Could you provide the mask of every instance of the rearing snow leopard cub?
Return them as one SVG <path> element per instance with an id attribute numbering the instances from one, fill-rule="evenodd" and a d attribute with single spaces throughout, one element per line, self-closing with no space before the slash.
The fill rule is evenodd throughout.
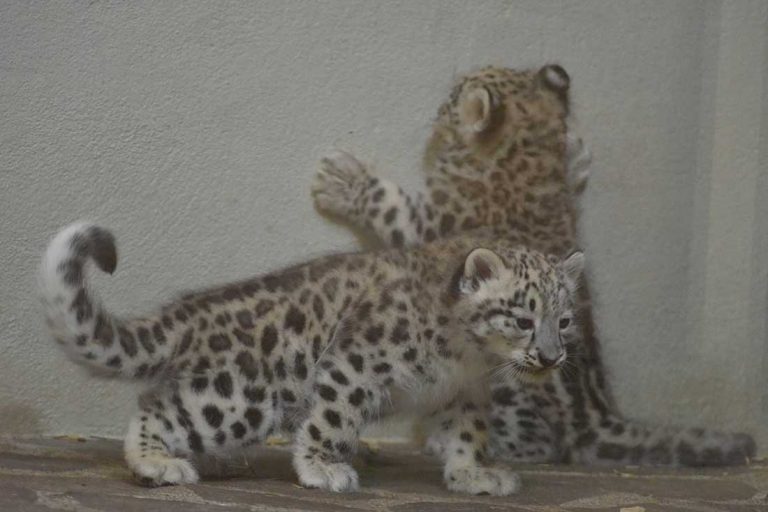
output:
<path id="1" fill-rule="evenodd" d="M 527 70 L 486 67 L 462 77 L 439 109 L 424 157 L 427 194 L 409 194 L 390 181 L 373 175 L 351 155 L 335 154 L 324 160 L 312 190 L 318 206 L 373 231 L 385 244 L 400 247 L 483 230 L 549 254 L 566 255 L 578 245 L 574 189 L 583 184 L 586 173 L 566 168 L 570 78 L 561 66 L 553 65 Z M 754 455 L 756 446 L 749 435 L 717 432 L 698 428 L 672 428 L 629 421 L 621 415 L 611 398 L 590 309 L 587 285 L 581 286 L 578 348 L 569 354 L 568 371 L 556 373 L 547 382 L 498 381 L 493 392 L 493 414 L 490 440 L 498 457 L 518 461 L 552 461 L 600 464 L 705 465 L 741 464 Z M 584 166 L 577 144 L 571 154 Z"/>
<path id="2" fill-rule="evenodd" d="M 577 251 L 562 262 L 502 240 L 466 239 L 442 242 L 415 250 L 329 256 L 238 283 L 189 294 L 149 315 L 124 320 L 108 313 L 87 288 L 85 268 L 90 259 L 109 274 L 116 269 L 116 250 L 112 234 L 96 225 L 74 224 L 56 235 L 44 256 L 39 279 L 50 332 L 72 359 L 103 376 L 151 380 L 152 388 L 140 397 L 141 412 L 130 422 L 124 448 L 128 465 L 143 483 L 154 485 L 196 482 L 198 476 L 188 456 L 205 452 L 219 452 L 259 442 L 276 429 L 295 430 L 294 466 L 302 485 L 344 492 L 358 488 L 358 475 L 346 461 L 355 450 L 361 428 L 372 419 L 398 411 L 430 414 L 446 444 L 443 454 L 445 483 L 453 491 L 506 495 L 517 491 L 520 481 L 510 469 L 486 466 L 488 372 L 508 367 L 537 374 L 562 362 L 564 341 L 572 334 L 573 299 L 584 257 Z M 547 335 L 532 335 L 546 328 Z"/>

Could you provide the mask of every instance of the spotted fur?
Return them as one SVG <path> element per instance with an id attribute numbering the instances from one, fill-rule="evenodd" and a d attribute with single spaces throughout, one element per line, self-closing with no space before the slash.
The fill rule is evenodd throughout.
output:
<path id="1" fill-rule="evenodd" d="M 369 422 L 397 411 L 428 416 L 446 447 L 441 451 L 446 485 L 453 491 L 507 495 L 519 489 L 519 478 L 507 468 L 486 466 L 490 397 L 488 373 L 509 368 L 539 374 L 562 358 L 568 330 L 557 327 L 575 315 L 573 298 L 584 258 L 578 252 L 561 262 L 505 241 L 458 239 L 416 249 L 329 256 L 241 282 L 188 294 L 146 316 L 124 319 L 109 313 L 88 289 L 85 273 L 89 260 L 111 274 L 118 262 L 114 239 L 108 231 L 92 224 L 76 224 L 55 235 L 42 261 L 40 282 L 47 321 L 53 336 L 72 359 L 100 375 L 148 380 L 152 385 L 140 398 L 140 413 L 131 420 L 124 446 L 127 463 L 140 480 L 149 485 L 188 483 L 198 479 L 191 455 L 221 452 L 260 442 L 279 428 L 295 432 L 294 466 L 302 485 L 344 492 L 358 488 L 358 475 L 347 461 L 356 449 L 360 430 Z M 534 337 L 533 326 L 548 325 L 550 335 Z"/>
<path id="2" fill-rule="evenodd" d="M 357 160 L 347 153 L 336 153 L 323 160 L 312 189 L 317 206 L 374 232 L 385 244 L 397 247 L 415 245 L 461 234 L 485 232 L 552 255 L 563 256 L 578 246 L 576 196 L 586 183 L 589 152 L 567 135 L 570 78 L 562 67 L 553 64 L 534 71 L 488 67 L 461 78 L 439 110 L 424 157 L 427 194 L 409 194 L 395 184 L 372 174 Z M 749 435 L 647 425 L 625 419 L 614 404 L 608 388 L 590 307 L 586 283 L 581 284 L 579 331 L 563 370 L 544 381 L 513 379 L 497 383 L 492 393 L 494 408 L 491 423 L 491 443 L 497 456 L 505 460 L 578 462 L 590 464 L 643 464 L 669 466 L 729 465 L 743 463 L 755 454 L 755 443 Z M 439 451 L 442 444 L 432 439 L 428 445 Z"/>

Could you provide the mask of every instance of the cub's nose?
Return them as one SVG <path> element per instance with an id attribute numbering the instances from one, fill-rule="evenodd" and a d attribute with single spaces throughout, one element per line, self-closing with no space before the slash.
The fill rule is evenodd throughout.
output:
<path id="1" fill-rule="evenodd" d="M 547 357 L 540 353 L 538 355 L 538 360 L 540 364 L 544 368 L 551 368 L 555 366 L 559 360 L 562 354 L 558 354 L 557 356 L 552 359 L 547 358 Z"/>

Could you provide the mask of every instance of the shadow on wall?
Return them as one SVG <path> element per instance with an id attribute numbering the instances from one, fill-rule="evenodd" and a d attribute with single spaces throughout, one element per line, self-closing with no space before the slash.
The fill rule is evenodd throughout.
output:
<path id="1" fill-rule="evenodd" d="M 4 404 L 0 405 L 0 418 L 2 418 L 2 435 L 19 436 L 40 436 L 43 432 L 40 415 L 35 409 L 27 405 L 14 402 Z"/>

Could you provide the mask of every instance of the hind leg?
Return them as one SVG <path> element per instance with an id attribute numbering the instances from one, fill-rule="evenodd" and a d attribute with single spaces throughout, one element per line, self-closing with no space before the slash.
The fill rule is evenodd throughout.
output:
<path id="1" fill-rule="evenodd" d="M 295 434 L 293 464 L 301 484 L 307 487 L 324 489 L 336 492 L 346 492 L 358 490 L 359 485 L 358 475 L 348 461 L 357 449 L 361 429 L 380 410 L 384 396 L 384 386 L 351 366 L 350 362 L 343 360 L 325 360 L 316 377 L 316 397 L 307 417 Z"/>
<path id="2" fill-rule="evenodd" d="M 124 445 L 126 462 L 139 482 L 148 486 L 173 485 L 194 483 L 198 481 L 198 473 L 188 459 L 174 456 L 170 448 L 176 444 L 178 440 L 173 429 L 166 429 L 162 424 L 163 420 L 155 418 L 153 413 L 144 411 L 131 419 Z"/>
<path id="3" fill-rule="evenodd" d="M 256 379 L 249 379 L 224 370 L 177 381 L 173 381 L 142 396 L 140 400 L 141 413 L 131 421 L 125 443 L 126 461 L 140 482 L 150 486 L 195 483 L 198 479 L 198 473 L 188 458 L 196 455 L 209 454 L 225 454 L 233 449 L 263 441 L 272 430 L 276 421 L 275 390 Z"/>

